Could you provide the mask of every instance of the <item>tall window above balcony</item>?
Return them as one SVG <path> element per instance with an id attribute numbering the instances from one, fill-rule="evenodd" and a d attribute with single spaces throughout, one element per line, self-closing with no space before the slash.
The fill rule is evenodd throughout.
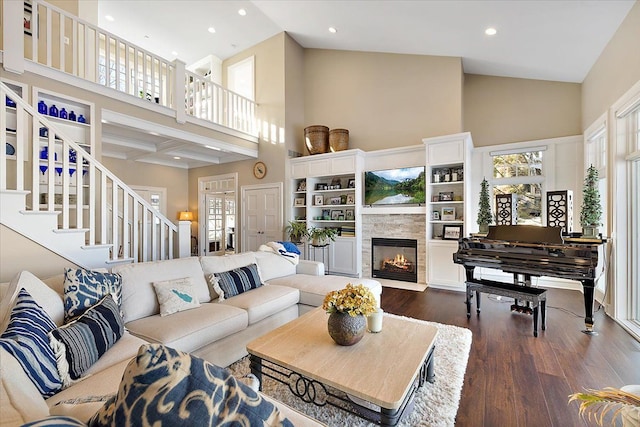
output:
<path id="1" fill-rule="evenodd" d="M 254 73 L 255 68 L 254 64 L 256 59 L 252 56 L 244 60 L 229 66 L 227 72 L 228 89 L 240 95 L 253 101 L 255 101 L 255 89 L 254 84 L 255 80 Z"/>
<path id="2" fill-rule="evenodd" d="M 518 206 L 518 224 L 542 225 L 542 199 L 544 179 L 543 164 L 543 155 L 544 149 L 535 149 L 531 150 L 518 150 L 503 152 L 491 152 L 493 168 L 493 174 L 491 182 L 494 195 L 503 194 L 517 194 Z"/>

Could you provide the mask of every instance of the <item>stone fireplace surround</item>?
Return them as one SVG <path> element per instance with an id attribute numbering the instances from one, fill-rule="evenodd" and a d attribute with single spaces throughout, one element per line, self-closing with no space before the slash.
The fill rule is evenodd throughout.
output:
<path id="1" fill-rule="evenodd" d="M 362 214 L 362 271 L 364 277 L 371 277 L 371 241 L 372 237 L 388 238 L 417 239 L 418 284 L 426 284 L 426 214 L 402 213 L 392 214 L 380 213 Z"/>

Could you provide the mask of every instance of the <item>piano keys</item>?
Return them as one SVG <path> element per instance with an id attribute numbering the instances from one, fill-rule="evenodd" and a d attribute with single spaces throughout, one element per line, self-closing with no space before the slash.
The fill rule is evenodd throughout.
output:
<path id="1" fill-rule="evenodd" d="M 525 275 L 525 285 L 530 284 L 530 276 L 547 276 L 579 281 L 582 285 L 584 294 L 585 322 L 586 333 L 593 334 L 593 311 L 595 283 L 604 271 L 603 240 L 595 240 L 591 242 L 575 242 L 570 239 L 563 240 L 560 227 L 545 227 L 518 225 L 506 225 L 502 226 L 491 226 L 487 237 L 476 237 L 460 239 L 457 253 L 453 254 L 453 262 L 464 266 L 467 282 L 481 285 L 482 280 L 474 278 L 474 267 L 491 268 L 514 274 L 514 283 L 518 283 L 518 275 Z"/>

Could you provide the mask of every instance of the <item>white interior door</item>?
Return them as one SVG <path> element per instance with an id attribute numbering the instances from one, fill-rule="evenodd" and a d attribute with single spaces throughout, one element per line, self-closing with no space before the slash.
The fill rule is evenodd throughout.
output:
<path id="1" fill-rule="evenodd" d="M 282 183 L 276 183 L 257 186 L 242 186 L 242 203 L 243 231 L 242 235 L 243 241 L 242 251 L 254 251 L 258 249 L 260 245 L 270 241 L 276 241 L 281 240 L 282 236 L 283 223 L 282 214 Z"/>

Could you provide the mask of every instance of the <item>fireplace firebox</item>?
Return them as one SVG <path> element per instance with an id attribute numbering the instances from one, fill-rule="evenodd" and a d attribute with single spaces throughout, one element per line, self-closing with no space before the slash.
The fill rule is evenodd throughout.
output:
<path id="1" fill-rule="evenodd" d="M 389 279 L 417 283 L 417 273 L 418 269 L 417 260 L 417 240 L 409 239 L 372 238 L 372 260 L 371 264 L 372 268 L 372 277 L 384 278 Z"/>

